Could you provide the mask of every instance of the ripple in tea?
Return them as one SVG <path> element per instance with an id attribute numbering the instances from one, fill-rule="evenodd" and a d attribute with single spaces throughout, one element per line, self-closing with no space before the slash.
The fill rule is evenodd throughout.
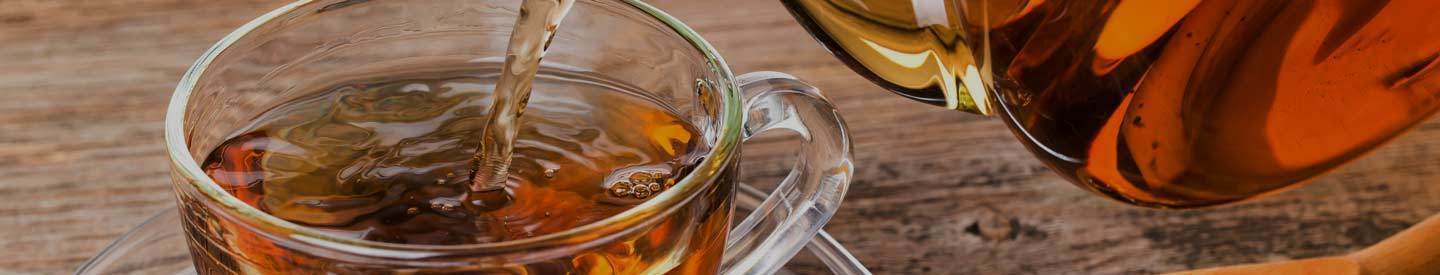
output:
<path id="1" fill-rule="evenodd" d="M 638 93 L 627 92 L 598 80 L 583 80 L 543 75 L 535 79 L 531 100 L 518 124 L 520 128 L 504 191 L 512 198 L 501 205 L 465 207 L 462 203 L 469 185 L 473 153 L 482 137 L 496 78 L 443 74 L 401 79 L 353 82 L 278 106 L 258 117 L 251 125 L 215 149 L 202 166 L 207 173 L 234 196 L 276 217 L 344 236 L 384 242 L 412 244 L 474 244 L 519 239 L 567 230 L 615 215 L 668 189 L 705 150 L 695 128 L 666 106 Z"/>

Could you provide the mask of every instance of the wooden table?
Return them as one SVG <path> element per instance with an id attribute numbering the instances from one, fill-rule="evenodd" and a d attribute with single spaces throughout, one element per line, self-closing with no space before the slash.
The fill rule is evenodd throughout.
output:
<path id="1" fill-rule="evenodd" d="M 875 272 L 885 274 L 942 273 L 1145 273 L 1336 254 L 1367 246 L 1440 210 L 1440 188 L 1430 182 L 1440 177 L 1440 121 L 1432 121 L 1370 155 L 1304 187 L 1264 199 L 1221 208 L 1186 211 L 1150 210 L 1113 203 L 1071 186 L 1030 156 L 998 120 L 934 108 L 888 94 L 849 71 L 806 35 L 775 0 L 712 1 L 670 0 L 655 2 L 700 31 L 726 55 L 736 71 L 774 70 L 792 73 L 824 89 L 847 117 L 855 140 L 857 174 L 843 209 L 827 228 Z M 150 215 L 173 204 L 162 142 L 162 112 L 182 71 L 213 42 L 237 26 L 286 1 L 265 0 L 184 1 L 172 0 L 112 0 L 106 1 L 0 0 L 0 177 L 0 272 L 62 273 L 71 271 L 105 244 Z M 790 165 L 789 141 L 777 137 L 747 144 L 744 168 L 747 182 L 770 182 L 782 177 Z"/>

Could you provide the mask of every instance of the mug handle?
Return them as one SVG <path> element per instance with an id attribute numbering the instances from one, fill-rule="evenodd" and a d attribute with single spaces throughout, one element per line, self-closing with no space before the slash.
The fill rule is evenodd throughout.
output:
<path id="1" fill-rule="evenodd" d="M 776 72 L 762 71 L 745 74 L 736 78 L 745 100 L 743 138 L 747 140 L 762 132 L 773 130 L 787 130 L 797 132 L 801 139 L 799 158 L 792 170 L 754 211 L 730 231 L 725 247 L 721 270 L 725 274 L 771 274 L 780 268 L 809 242 L 834 214 L 843 198 L 853 173 L 850 138 L 844 122 L 834 107 L 820 93 L 818 89 L 787 74 Z"/>

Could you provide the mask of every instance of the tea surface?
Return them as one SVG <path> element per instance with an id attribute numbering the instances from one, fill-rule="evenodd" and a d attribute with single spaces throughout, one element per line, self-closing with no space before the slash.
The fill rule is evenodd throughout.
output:
<path id="1" fill-rule="evenodd" d="M 613 82 L 573 75 L 542 75 L 536 79 L 530 105 L 521 119 L 505 189 L 511 199 L 501 205 L 463 206 L 470 179 L 472 153 L 480 141 L 495 84 L 495 75 L 462 75 L 457 73 L 400 79 L 352 82 L 276 107 L 257 118 L 252 125 L 214 150 L 202 166 L 215 181 L 241 200 L 275 216 L 343 236 L 393 243 L 422 244 L 468 244 L 513 240 L 562 231 L 613 216 L 669 188 L 705 150 L 694 127 L 664 105 Z"/>

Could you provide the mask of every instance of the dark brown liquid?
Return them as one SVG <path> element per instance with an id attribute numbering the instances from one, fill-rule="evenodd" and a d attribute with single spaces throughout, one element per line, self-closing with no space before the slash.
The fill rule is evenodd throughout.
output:
<path id="1" fill-rule="evenodd" d="M 615 215 L 669 188 L 705 150 L 697 130 L 667 107 L 641 95 L 595 84 L 600 80 L 577 81 L 553 76 L 537 78 L 530 106 L 520 120 L 513 161 L 505 188 L 512 199 L 504 204 L 475 208 L 462 205 L 468 190 L 473 149 L 479 143 L 496 78 L 436 75 L 398 80 L 356 82 L 279 106 L 257 118 L 252 125 L 214 150 L 202 166 L 217 183 L 242 200 L 276 217 L 344 236 L 384 242 L 412 244 L 468 244 L 520 239 L 574 228 Z"/>
<path id="2" fill-rule="evenodd" d="M 996 93 L 984 96 L 1022 142 L 1054 169 L 1083 187 L 1131 204 L 1159 207 L 1193 207 L 1227 203 L 1261 195 L 1305 181 L 1361 155 L 1430 116 L 1439 105 L 1440 21 L 1434 18 L 1440 2 L 1424 0 L 1328 0 L 1260 1 L 1236 0 L 1136 1 L 1064 0 L 1036 1 L 997 0 L 979 1 L 787 0 L 783 1 L 810 31 L 856 70 L 896 92 L 936 104 L 958 101 L 954 97 L 985 92 L 967 91 L 965 79 L 983 79 Z M 964 74 L 970 66 L 984 68 L 980 75 Z"/>

